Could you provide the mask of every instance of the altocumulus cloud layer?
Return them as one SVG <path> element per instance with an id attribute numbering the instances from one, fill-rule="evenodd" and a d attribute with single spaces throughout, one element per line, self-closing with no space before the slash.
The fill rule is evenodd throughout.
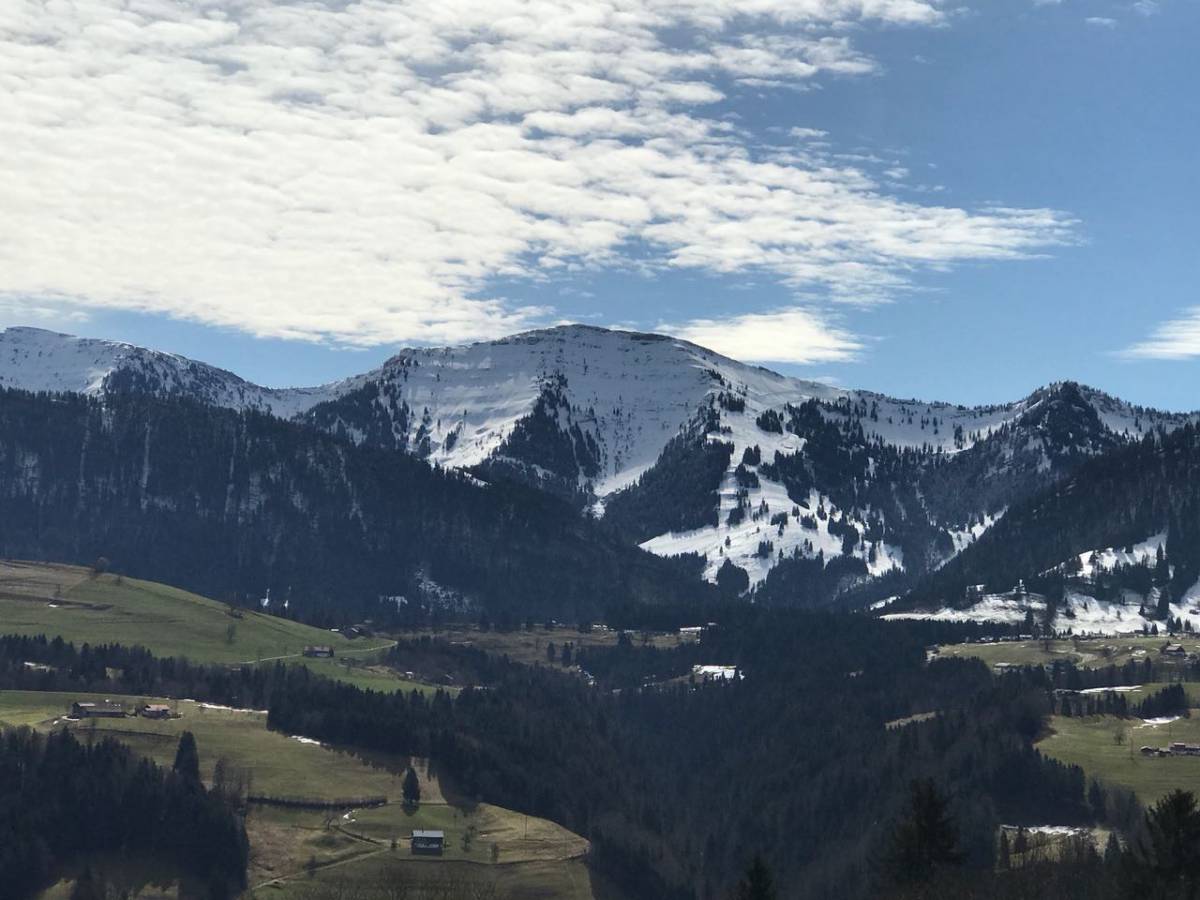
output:
<path id="1" fill-rule="evenodd" d="M 759 337 L 771 346 L 741 355 L 798 362 L 844 358 L 858 348 L 854 337 L 832 327 L 813 301 L 872 301 L 904 287 L 915 272 L 961 261 L 1021 257 L 1069 238 L 1073 222 L 1051 210 L 998 208 L 963 210 L 900 200 L 862 167 L 832 154 L 816 134 L 799 128 L 784 145 L 766 146 L 718 111 L 731 92 L 802 87 L 823 75 L 864 76 L 876 68 L 851 42 L 857 27 L 940 25 L 940 0 L 436 0 L 276 3 L 269 0 L 8 0 L 0 5 L 0 117 L 5 129 L 0 165 L 0 298 L 9 304 L 154 311 L 265 335 L 362 343 L 462 340 L 507 332 L 554 317 L 552 312 L 488 296 L 489 279 L 534 278 L 580 266 L 764 273 L 794 287 L 807 306 L 680 325 L 719 346 L 727 333 L 746 349 Z"/>

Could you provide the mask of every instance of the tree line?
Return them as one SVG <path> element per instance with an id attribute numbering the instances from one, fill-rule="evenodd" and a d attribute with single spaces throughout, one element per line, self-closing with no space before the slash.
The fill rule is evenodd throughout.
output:
<path id="1" fill-rule="evenodd" d="M 119 854 L 127 858 L 153 858 L 158 864 L 169 863 L 205 900 L 225 900 L 238 894 L 245 885 L 248 845 L 242 821 L 217 794 L 207 791 L 200 781 L 194 739 L 186 733 L 173 770 L 164 770 L 109 737 L 83 742 L 65 728 L 44 735 L 29 729 L 0 730 L 0 881 L 6 897 L 28 898 L 63 874 L 73 863 L 85 866 L 87 858 Z"/>

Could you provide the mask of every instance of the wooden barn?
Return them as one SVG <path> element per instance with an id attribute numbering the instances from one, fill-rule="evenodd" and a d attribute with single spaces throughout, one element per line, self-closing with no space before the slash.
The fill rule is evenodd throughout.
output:
<path id="1" fill-rule="evenodd" d="M 80 719 L 85 718 L 125 718 L 125 708 L 120 704 L 105 700 L 99 702 L 77 701 L 72 704 L 71 711 L 71 717 Z"/>
<path id="2" fill-rule="evenodd" d="M 442 855 L 444 848 L 444 832 L 440 830 L 413 830 L 411 840 L 411 849 L 414 854 Z"/>

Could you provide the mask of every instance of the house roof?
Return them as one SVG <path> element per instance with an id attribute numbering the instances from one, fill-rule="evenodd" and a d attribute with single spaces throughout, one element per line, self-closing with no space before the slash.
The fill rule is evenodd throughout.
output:
<path id="1" fill-rule="evenodd" d="M 412 838 L 417 839 L 421 838 L 428 839 L 433 839 L 444 840 L 444 832 L 440 830 L 414 830 L 412 833 Z"/>

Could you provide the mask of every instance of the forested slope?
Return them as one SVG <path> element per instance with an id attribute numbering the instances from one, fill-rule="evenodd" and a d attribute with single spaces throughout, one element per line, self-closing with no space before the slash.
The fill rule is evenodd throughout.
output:
<path id="1" fill-rule="evenodd" d="M 1169 584 L 1163 584 L 1172 600 L 1179 597 L 1200 579 L 1200 429 L 1188 424 L 1171 433 L 1152 433 L 1136 444 L 1120 447 L 1084 463 L 1070 476 L 1010 509 L 983 537 L 914 590 L 908 599 L 916 605 L 964 604 L 967 585 L 983 584 L 990 591 L 1010 590 L 1020 579 L 1035 586 L 1053 586 L 1062 580 L 1055 570 L 1060 564 L 1094 548 L 1129 546 L 1158 532 L 1167 532 L 1166 561 L 1170 568 Z"/>
<path id="2" fill-rule="evenodd" d="M 498 617 L 557 616 L 582 620 L 600 615 L 609 603 L 694 601 L 706 590 L 672 563 L 626 545 L 560 500 L 506 481 L 484 486 L 467 476 L 439 471 L 404 453 L 355 445 L 314 429 L 253 412 L 237 412 L 191 402 L 127 394 L 97 400 L 75 395 L 41 395 L 0 391 L 0 556 L 90 562 L 103 554 L 118 571 L 177 584 L 221 599 L 248 592 L 287 591 L 298 607 L 380 615 L 404 606 L 394 599 L 381 608 L 379 597 L 419 599 L 430 583 Z"/>

